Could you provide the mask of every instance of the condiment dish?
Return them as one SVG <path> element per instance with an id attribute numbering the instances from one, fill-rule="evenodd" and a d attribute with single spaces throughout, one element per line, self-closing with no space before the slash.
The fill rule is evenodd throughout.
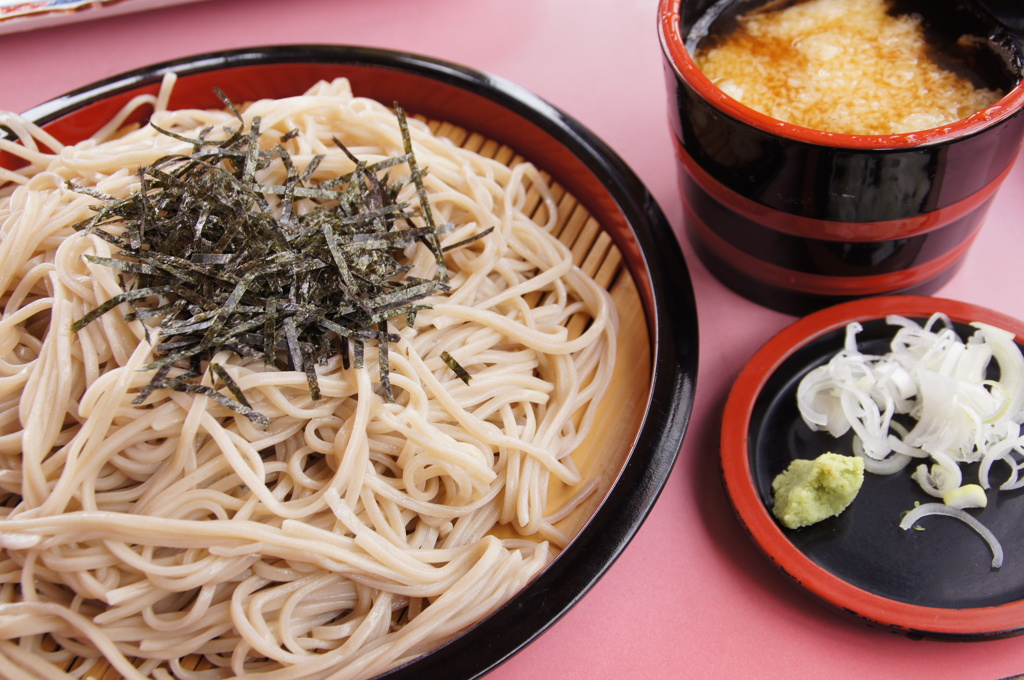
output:
<path id="1" fill-rule="evenodd" d="M 827 451 L 849 456 L 854 454 L 851 432 L 836 440 L 827 431 L 812 431 L 799 416 L 796 393 L 802 377 L 844 348 L 847 324 L 861 323 L 857 347 L 866 354 L 884 354 L 896 330 L 885 319 L 892 314 L 924 322 L 935 313 L 945 313 L 967 338 L 966 323 L 983 322 L 1014 333 L 1019 346 L 1024 340 L 1024 323 L 1004 314 L 962 302 L 940 298 L 894 295 L 845 303 L 818 311 L 788 326 L 757 351 L 742 370 L 728 398 L 721 427 L 721 468 L 726 491 L 738 518 L 764 556 L 797 587 L 829 607 L 866 623 L 913 637 L 952 640 L 975 640 L 1017 635 L 1024 631 L 1024 539 L 1018 524 L 1024 505 L 1024 491 L 988 490 L 988 507 L 971 511 L 999 540 L 1006 558 L 1000 568 L 992 568 L 993 554 L 986 542 L 971 527 L 949 518 L 931 518 L 921 522 L 922 532 L 900 528 L 901 518 L 917 505 L 936 501 L 910 477 L 914 466 L 889 475 L 866 473 L 859 493 L 840 515 L 794 530 L 784 528 L 772 515 L 772 480 L 794 459 L 813 459 Z M 976 463 L 964 473 L 964 483 L 975 480 Z"/>

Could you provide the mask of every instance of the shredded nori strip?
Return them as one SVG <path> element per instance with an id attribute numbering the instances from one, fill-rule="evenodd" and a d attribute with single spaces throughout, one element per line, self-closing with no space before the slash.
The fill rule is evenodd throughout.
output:
<path id="1" fill-rule="evenodd" d="M 416 161 L 404 111 L 395 105 L 405 153 L 371 164 L 359 160 L 336 138 L 334 144 L 357 165 L 352 173 L 316 182 L 312 177 L 322 157 L 315 157 L 304 169 L 297 168 L 284 144 L 299 132 L 292 131 L 264 149 L 258 116 L 247 127 L 235 106 L 217 91 L 240 125 L 223 127 L 218 137 L 210 127 L 192 138 L 152 125 L 158 132 L 191 145 L 192 154 L 168 155 L 139 170 L 140 189 L 126 198 L 116 198 L 85 187 L 69 187 L 100 200 L 93 217 L 76 225 L 76 229 L 99 236 L 120 249 L 114 258 L 87 257 L 89 263 L 115 268 L 126 281 L 125 289 L 72 323 L 75 332 L 121 304 L 128 304 L 127 321 L 160 318 L 154 361 L 142 369 L 156 371 L 150 383 L 141 389 L 135 403 L 143 403 L 155 390 L 169 389 L 205 395 L 257 423 L 266 424 L 222 366 L 212 363 L 213 356 L 224 349 L 282 369 L 305 372 L 313 400 L 321 397 L 315 368 L 340 353 L 343 367 L 362 367 L 365 342 L 378 344 L 380 383 L 386 399 L 393 401 L 387 345 L 399 338 L 387 329 L 388 320 L 401 316 L 411 326 L 424 298 L 451 288 L 439 236 L 453 227 L 435 224 L 427 199 L 422 170 Z M 437 265 L 436 280 L 410 277 L 400 258 L 402 249 L 417 242 L 429 248 Z M 273 164 L 280 164 L 287 176 L 283 184 L 261 183 L 257 176 Z M 227 394 L 203 384 L 204 363 L 226 390 Z M 416 202 L 398 201 L 399 192 L 410 183 L 415 186 Z M 408 173 L 392 181 L 389 169 L 406 165 Z M 468 374 L 449 357 L 444 360 L 467 382 Z M 168 378 L 173 365 L 186 371 Z"/>
<path id="2" fill-rule="evenodd" d="M 441 358 L 445 363 L 456 375 L 460 379 L 466 384 L 469 384 L 472 376 L 454 358 L 446 351 L 442 351 L 440 355 Z"/>

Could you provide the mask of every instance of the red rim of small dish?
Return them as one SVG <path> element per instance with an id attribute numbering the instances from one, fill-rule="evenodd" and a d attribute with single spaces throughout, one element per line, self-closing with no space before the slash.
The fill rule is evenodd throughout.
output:
<path id="1" fill-rule="evenodd" d="M 887 315 L 926 316 L 942 311 L 955 321 L 980 321 L 1012 331 L 1020 342 L 1024 336 L 1024 322 L 999 312 L 955 300 L 918 296 L 890 296 L 862 299 L 834 306 L 800 319 L 769 340 L 745 366 L 730 392 L 723 415 L 721 442 L 721 466 L 727 493 L 738 516 L 759 548 L 776 566 L 813 595 L 831 605 L 866 620 L 908 633 L 954 637 L 998 636 L 1024 628 L 1024 599 L 998 606 L 956 609 L 920 606 L 892 600 L 854 586 L 814 563 L 787 538 L 762 501 L 754 484 L 749 456 L 748 439 L 752 410 L 766 382 L 783 363 L 802 346 L 851 322 L 881 318 Z"/>
<path id="2" fill-rule="evenodd" d="M 699 69 L 685 45 L 685 37 L 681 31 L 680 0 L 659 0 L 658 17 L 658 29 L 663 51 L 678 77 L 685 81 L 713 106 L 736 119 L 768 133 L 797 141 L 826 146 L 867 149 L 876 148 L 902 148 L 942 142 L 973 134 L 1002 121 L 1024 107 L 1024 79 L 1000 100 L 966 118 L 944 126 L 915 132 L 886 135 L 860 135 L 828 132 L 802 127 L 767 116 L 741 103 L 723 92 Z"/>

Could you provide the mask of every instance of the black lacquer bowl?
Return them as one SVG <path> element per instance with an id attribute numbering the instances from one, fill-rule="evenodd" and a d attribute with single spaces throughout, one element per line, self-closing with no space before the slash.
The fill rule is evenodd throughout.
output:
<path id="1" fill-rule="evenodd" d="M 687 233 L 701 259 L 722 282 L 759 304 L 790 313 L 801 314 L 858 297 L 897 293 L 932 294 L 954 274 L 983 223 L 989 204 L 1012 166 L 1024 139 L 1024 86 L 1020 85 L 1024 60 L 1024 38 L 1001 25 L 968 0 L 898 0 L 893 10 L 925 17 L 926 33 L 955 52 L 961 43 L 984 47 L 963 52 L 963 61 L 977 62 L 974 70 L 990 75 L 987 86 L 1007 93 L 997 103 L 953 124 L 913 133 L 885 135 L 841 134 L 809 129 L 771 118 L 728 96 L 703 74 L 691 55 L 711 25 L 728 24 L 736 15 L 769 3 L 764 0 L 660 0 L 658 21 L 666 76 L 669 116 L 677 157 Z"/>
<path id="2" fill-rule="evenodd" d="M 195 56 L 142 68 L 92 84 L 35 107 L 25 114 L 66 144 L 91 135 L 126 102 L 141 93 L 156 93 L 165 74 L 178 74 L 170 108 L 223 106 L 213 90 L 218 87 L 234 102 L 299 94 L 321 79 L 348 77 L 356 94 L 388 103 L 398 101 L 410 114 L 457 125 L 508 147 L 546 172 L 600 227 L 620 263 L 610 285 L 622 313 L 634 319 L 621 338 L 642 363 L 621 362 L 625 376 L 609 396 L 627 406 L 606 421 L 616 423 L 617 434 L 605 443 L 594 444 L 587 453 L 589 464 L 607 479 L 585 513 L 569 520 L 571 543 L 544 572 L 494 614 L 436 650 L 386 674 L 386 678 L 471 678 L 492 669 L 544 631 L 587 592 L 629 543 L 655 502 L 678 456 L 692 408 L 697 367 L 698 333 L 695 303 L 687 267 L 673 233 L 652 196 L 619 157 L 579 123 L 521 87 L 491 75 L 423 56 L 361 47 L 302 45 L 261 47 Z M 16 159 L 0 155 L 0 162 L 11 168 Z"/>

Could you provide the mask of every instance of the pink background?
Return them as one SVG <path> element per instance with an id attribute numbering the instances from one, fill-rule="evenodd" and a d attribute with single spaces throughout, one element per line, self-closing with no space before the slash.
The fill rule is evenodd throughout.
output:
<path id="1" fill-rule="evenodd" d="M 843 618 L 805 596 L 771 568 L 743 533 L 723 493 L 717 472 L 718 428 L 722 407 L 734 378 L 750 355 L 794 318 L 761 308 L 731 293 L 709 275 L 683 243 L 700 306 L 701 359 L 696 407 L 679 462 L 651 516 L 620 559 L 584 599 L 539 639 L 487 677 L 499 680 L 518 678 L 777 678 L 781 677 L 994 680 L 1024 672 L 1024 638 L 972 643 L 914 641 Z M 666 109 L 655 0 L 208 0 L 198 3 L 0 36 L 0 109 L 19 111 L 86 83 L 153 62 L 218 49 L 282 43 L 338 43 L 400 49 L 446 59 L 502 76 L 536 92 L 586 125 L 618 152 L 649 187 L 678 233 L 682 222 Z M 1024 317 L 1021 273 L 1024 248 L 1024 166 L 1018 162 L 959 275 L 938 294 Z"/>

